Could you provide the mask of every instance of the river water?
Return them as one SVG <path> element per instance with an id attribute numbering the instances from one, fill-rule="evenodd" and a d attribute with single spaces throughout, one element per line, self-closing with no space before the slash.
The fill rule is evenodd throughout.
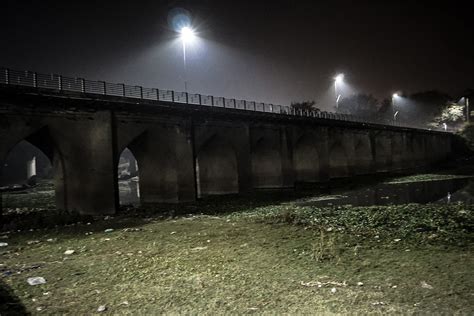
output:
<path id="1" fill-rule="evenodd" d="M 416 203 L 460 203 L 470 204 L 474 203 L 474 178 L 467 177 L 459 178 L 439 180 L 420 181 L 397 183 L 381 183 L 352 190 L 335 189 L 331 190 L 329 194 L 322 195 L 317 193 L 311 196 L 299 199 L 294 202 L 298 205 L 328 206 L 337 205 L 350 205 L 359 206 L 382 205 Z M 139 182 L 135 180 L 119 181 L 120 199 L 121 205 L 132 205 L 137 206 L 140 202 L 140 197 Z"/>

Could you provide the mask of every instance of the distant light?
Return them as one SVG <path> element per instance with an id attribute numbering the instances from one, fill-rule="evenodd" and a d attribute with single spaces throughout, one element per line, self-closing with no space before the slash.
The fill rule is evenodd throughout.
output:
<path id="1" fill-rule="evenodd" d="M 344 74 L 339 74 L 334 78 L 336 83 L 341 83 L 344 79 Z"/>
<path id="2" fill-rule="evenodd" d="M 181 28 L 180 33 L 183 40 L 183 41 L 188 42 L 195 38 L 195 32 L 191 28 L 186 26 L 186 27 Z"/>
<path id="3" fill-rule="evenodd" d="M 393 93 L 392 97 L 394 98 L 398 98 L 399 96 L 399 94 L 397 93 Z"/>

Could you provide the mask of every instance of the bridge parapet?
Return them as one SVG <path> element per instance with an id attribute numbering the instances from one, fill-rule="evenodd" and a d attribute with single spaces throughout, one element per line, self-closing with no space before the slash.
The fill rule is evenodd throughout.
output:
<path id="1" fill-rule="evenodd" d="M 153 88 L 148 88 L 140 86 L 114 83 L 110 83 L 103 81 L 94 81 L 82 78 L 76 78 L 53 74 L 43 74 L 26 70 L 24 71 L 13 70 L 5 67 L 0 67 L 0 84 L 11 86 L 22 86 L 41 89 L 85 93 L 85 94 L 109 96 L 114 97 L 121 97 L 127 99 L 138 99 L 152 101 L 169 102 L 179 104 L 186 104 L 202 106 L 225 108 L 247 111 L 281 114 L 287 116 L 297 116 L 333 120 L 375 124 L 404 127 L 413 127 L 393 120 L 363 118 L 363 117 L 346 114 L 313 110 L 305 110 L 292 108 L 291 106 L 263 103 L 254 101 L 240 100 L 221 97 Z"/>

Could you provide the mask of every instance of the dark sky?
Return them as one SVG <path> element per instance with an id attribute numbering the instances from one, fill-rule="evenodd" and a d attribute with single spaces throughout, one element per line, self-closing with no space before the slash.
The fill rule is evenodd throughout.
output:
<path id="1" fill-rule="evenodd" d="M 200 38 L 187 49 L 187 78 L 189 91 L 283 104 L 300 100 L 313 99 L 323 103 L 332 90 L 332 76 L 342 71 L 353 91 L 371 93 L 380 98 L 385 97 L 398 90 L 408 93 L 431 89 L 441 89 L 455 96 L 467 88 L 474 88 L 474 55 L 472 10 L 460 1 L 283 1 L 120 1 L 21 1 L 1 0 L 0 5 L 1 65 L 13 68 L 65 74 L 74 76 L 177 90 L 184 90 L 182 49 L 167 21 L 169 10 L 178 7 L 185 8 L 192 14 L 193 24 Z"/>

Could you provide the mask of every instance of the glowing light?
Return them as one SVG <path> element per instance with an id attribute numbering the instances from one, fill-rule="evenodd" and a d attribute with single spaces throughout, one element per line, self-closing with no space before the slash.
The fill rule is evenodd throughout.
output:
<path id="1" fill-rule="evenodd" d="M 393 93 L 392 97 L 394 98 L 398 98 L 399 96 L 399 94 L 397 93 Z"/>
<path id="2" fill-rule="evenodd" d="M 341 83 L 344 79 L 344 74 L 339 74 L 334 78 L 336 83 Z"/>
<path id="3" fill-rule="evenodd" d="M 181 28 L 180 32 L 182 40 L 186 42 L 189 42 L 193 40 L 195 36 L 195 32 L 191 28 L 186 26 L 186 27 Z"/>

